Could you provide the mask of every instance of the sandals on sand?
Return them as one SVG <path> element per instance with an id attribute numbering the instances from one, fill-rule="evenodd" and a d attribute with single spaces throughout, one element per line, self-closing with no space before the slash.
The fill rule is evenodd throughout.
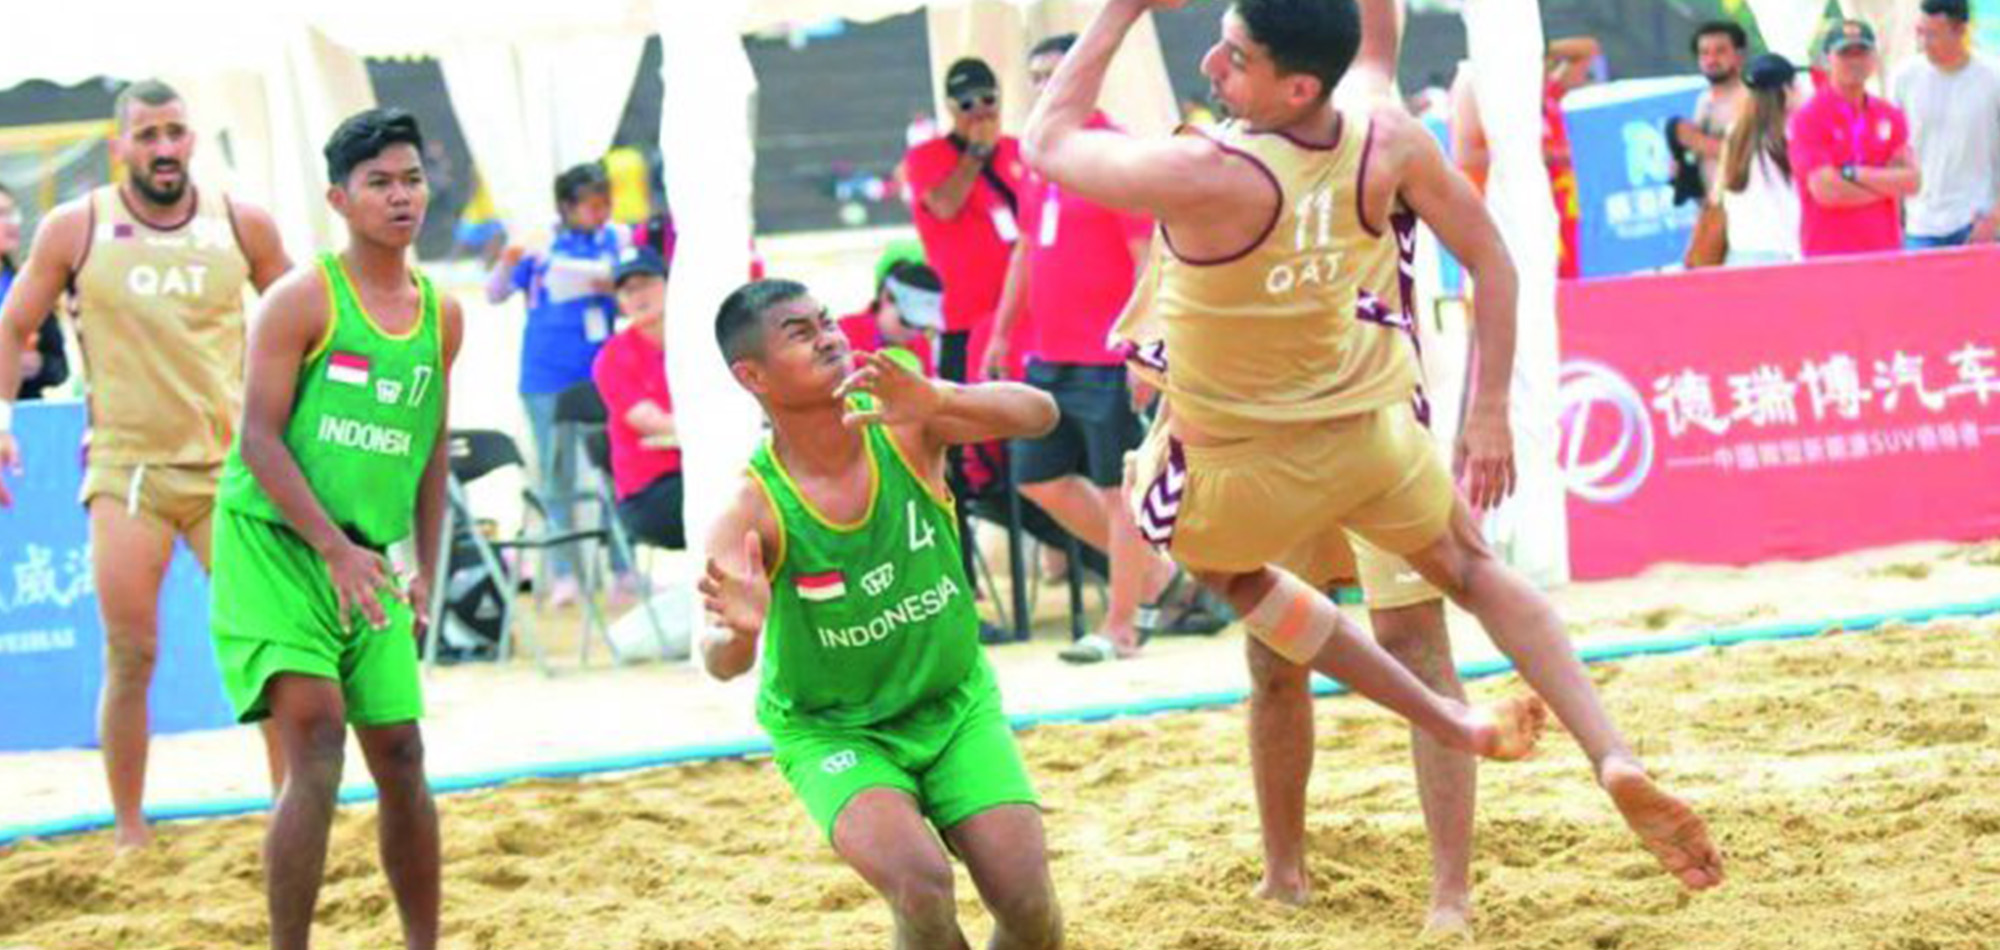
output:
<path id="1" fill-rule="evenodd" d="M 1213 635 L 1225 629 L 1232 620 L 1223 607 L 1213 602 L 1207 592 L 1198 588 L 1185 595 L 1179 596 L 1182 586 L 1192 584 L 1192 578 L 1177 566 L 1173 575 L 1154 601 L 1139 608 L 1136 619 L 1142 645 L 1155 635 Z"/>

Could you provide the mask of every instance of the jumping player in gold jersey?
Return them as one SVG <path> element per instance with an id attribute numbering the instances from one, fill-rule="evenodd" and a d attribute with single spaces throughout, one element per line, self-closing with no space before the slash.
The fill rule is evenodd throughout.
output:
<path id="1" fill-rule="evenodd" d="M 1478 619 L 1586 750 L 1599 782 L 1644 844 L 1684 886 L 1699 890 L 1722 882 L 1721 860 L 1699 816 L 1656 784 L 1610 719 L 1547 600 L 1497 560 L 1480 537 L 1471 512 L 1504 499 L 1515 482 L 1507 402 L 1514 342 L 1516 277 L 1497 230 L 1469 185 L 1449 168 L 1429 133 L 1398 108 L 1336 109 L 1330 97 L 1357 53 L 1361 21 L 1354 0 L 1238 0 L 1223 17 L 1220 38 L 1201 65 L 1235 120 L 1212 133 L 1188 132 L 1164 140 L 1116 139 L 1085 128 L 1111 57 L 1142 13 L 1180 0 L 1109 0 L 1038 102 L 1024 142 L 1031 166 L 1068 189 L 1107 205 L 1148 212 L 1160 221 L 1160 251 L 1134 298 L 1158 323 L 1168 423 L 1142 449 L 1134 504 L 1141 531 L 1233 603 L 1257 638 L 1285 658 L 1337 678 L 1459 748 L 1463 704 L 1435 695 L 1339 614 L 1307 581 L 1272 566 L 1315 540 L 1350 531 L 1407 563 Z M 1460 497 L 1418 418 L 1416 356 L 1399 329 L 1377 318 L 1359 265 L 1401 204 L 1434 229 L 1480 286 L 1474 313 L 1476 375 L 1459 453 L 1468 499 Z M 1539 714 L 1539 708 L 1503 707 L 1495 711 L 1504 732 Z"/>

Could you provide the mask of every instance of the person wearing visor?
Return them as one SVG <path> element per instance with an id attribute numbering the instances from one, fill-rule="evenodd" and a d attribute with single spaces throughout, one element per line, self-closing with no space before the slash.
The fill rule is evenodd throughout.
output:
<path id="1" fill-rule="evenodd" d="M 1806 258 L 1896 250 L 1902 246 L 1901 201 L 1919 190 L 1920 175 L 1910 148 L 1909 127 L 1903 111 L 1890 102 L 1867 93 L 1867 84 L 1878 68 L 1876 34 L 1866 22 L 1845 19 L 1832 26 L 1821 44 L 1831 82 L 1793 115 L 1789 131 L 1790 160 L 1801 203 L 1801 251 Z"/>
<path id="2" fill-rule="evenodd" d="M 938 375 L 934 339 L 943 328 L 943 288 L 937 273 L 924 262 L 922 250 L 915 242 L 898 242 L 890 246 L 876 266 L 875 293 L 866 307 L 841 319 L 838 324 L 855 352 L 883 351 L 912 370 L 928 376 Z"/>
<path id="3" fill-rule="evenodd" d="M 614 492 L 620 520 L 635 541 L 672 550 L 686 548 L 683 514 L 682 460 L 666 368 L 664 309 L 668 269 L 662 257 L 649 246 L 627 251 L 616 266 L 612 278 L 619 312 L 627 324 L 603 346 L 593 362 L 592 378 L 606 406 Z"/>

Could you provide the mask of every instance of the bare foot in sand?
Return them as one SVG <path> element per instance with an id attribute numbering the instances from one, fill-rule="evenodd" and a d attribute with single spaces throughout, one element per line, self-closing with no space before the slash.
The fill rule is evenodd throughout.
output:
<path id="1" fill-rule="evenodd" d="M 1541 699 L 1532 695 L 1523 695 L 1473 710 L 1473 744 L 1470 751 L 1479 756 L 1500 761 L 1513 761 L 1527 758 L 1536 748 L 1548 716 L 1547 708 Z"/>
<path id="2" fill-rule="evenodd" d="M 148 825 L 141 823 L 133 827 L 120 826 L 116 828 L 114 835 L 115 852 L 121 855 L 140 851 L 148 847 L 152 841 L 152 834 Z"/>
<path id="3" fill-rule="evenodd" d="M 1470 907 L 1457 904 L 1433 903 L 1425 925 L 1419 937 L 1421 943 L 1426 946 L 1472 945 L 1474 937 Z"/>
<path id="4" fill-rule="evenodd" d="M 1267 870 L 1253 894 L 1256 898 L 1296 907 L 1306 907 L 1311 900 L 1311 886 L 1304 868 L 1300 867 L 1289 872 Z"/>
<path id="5" fill-rule="evenodd" d="M 1722 857 L 1710 838 L 1704 822 L 1688 805 L 1661 789 L 1638 764 L 1620 759 L 1607 759 L 1600 771 L 1600 782 L 1628 824 L 1663 867 L 1690 890 L 1704 890 L 1723 883 Z"/>

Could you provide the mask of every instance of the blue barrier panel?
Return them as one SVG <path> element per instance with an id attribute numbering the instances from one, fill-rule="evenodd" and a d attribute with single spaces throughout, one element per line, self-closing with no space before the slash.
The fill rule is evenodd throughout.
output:
<path id="1" fill-rule="evenodd" d="M 1665 132 L 1666 119 L 1691 116 L 1704 80 L 1697 76 L 1631 80 L 1585 88 L 1565 98 L 1564 108 L 1580 202 L 1579 260 L 1582 277 L 1611 276 L 1656 270 L 1681 263 L 1699 208 L 1693 203 L 1674 205 L 1672 190 L 1672 163 Z"/>
<path id="2" fill-rule="evenodd" d="M 25 472 L 7 479 L 15 497 L 12 508 L 0 510 L 0 752 L 95 745 L 97 696 L 103 673 L 102 632 L 90 563 L 88 521 L 77 501 L 82 475 L 80 448 L 86 421 L 82 405 L 71 403 L 21 403 L 13 424 L 25 461 Z M 215 665 L 208 630 L 207 580 L 186 549 L 177 551 L 161 595 L 159 656 L 151 697 L 152 730 L 161 733 L 216 728 L 232 723 Z"/>

